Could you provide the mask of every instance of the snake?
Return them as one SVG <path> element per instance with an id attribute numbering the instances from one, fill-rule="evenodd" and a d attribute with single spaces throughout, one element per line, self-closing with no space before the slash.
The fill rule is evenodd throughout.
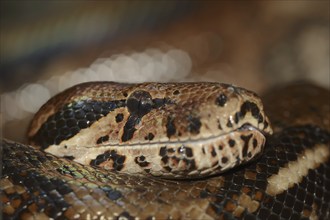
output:
<path id="1" fill-rule="evenodd" d="M 5 219 L 177 219 L 330 219 L 330 147 L 328 90 L 309 84 L 299 84 L 275 89 L 263 96 L 264 104 L 256 93 L 233 85 L 212 82 L 127 84 L 111 82 L 88 82 L 70 88 L 50 99 L 35 115 L 28 132 L 29 145 L 5 139 L 1 141 L 2 159 L 2 173 L 0 184 L 2 203 L 2 214 Z"/>

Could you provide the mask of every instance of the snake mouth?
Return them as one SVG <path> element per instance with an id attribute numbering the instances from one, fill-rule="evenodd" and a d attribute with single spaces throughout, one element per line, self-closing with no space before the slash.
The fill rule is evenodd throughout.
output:
<path id="1" fill-rule="evenodd" d="M 255 130 L 259 132 L 263 135 L 265 136 L 267 135 L 267 131 L 266 133 L 265 131 L 258 128 L 249 123 L 244 123 L 242 126 L 235 130 L 240 131 L 250 131 Z"/>
<path id="2" fill-rule="evenodd" d="M 237 132 L 249 131 L 253 131 L 261 133 L 259 134 L 265 137 L 270 135 L 274 132 L 270 129 L 261 129 L 249 123 L 244 123 L 244 124 L 232 132 L 239 131 Z"/>

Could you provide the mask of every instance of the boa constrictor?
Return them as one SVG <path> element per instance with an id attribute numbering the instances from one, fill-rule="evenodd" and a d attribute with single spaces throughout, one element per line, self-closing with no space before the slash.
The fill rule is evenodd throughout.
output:
<path id="1" fill-rule="evenodd" d="M 54 97 L 39 110 L 31 124 L 28 134 L 31 146 L 3 140 L 2 149 L 3 172 L 0 183 L 2 194 L 2 212 L 5 219 L 207 219 L 266 219 L 326 219 L 330 217 L 329 107 L 328 103 L 329 91 L 312 86 L 300 85 L 280 89 L 265 96 L 266 107 L 265 111 L 260 98 L 252 92 L 229 85 L 216 83 L 168 83 L 121 84 L 109 82 L 93 82 L 75 86 Z M 274 135 L 268 119 L 266 112 L 273 124 Z"/>

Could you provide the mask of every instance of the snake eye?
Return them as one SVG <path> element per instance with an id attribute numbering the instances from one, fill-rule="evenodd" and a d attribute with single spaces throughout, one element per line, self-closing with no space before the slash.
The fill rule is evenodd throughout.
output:
<path id="1" fill-rule="evenodd" d="M 126 102 L 128 110 L 131 114 L 136 114 L 134 115 L 142 116 L 148 113 L 152 109 L 153 103 L 151 95 L 147 92 L 142 90 L 136 90 L 138 91 L 134 91 L 128 98 Z"/>

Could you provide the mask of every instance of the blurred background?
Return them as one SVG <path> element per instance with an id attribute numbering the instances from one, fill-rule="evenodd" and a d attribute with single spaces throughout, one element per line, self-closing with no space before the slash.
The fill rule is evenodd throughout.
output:
<path id="1" fill-rule="evenodd" d="M 253 90 L 260 94 L 270 87 L 293 81 L 302 80 L 311 81 L 323 87 L 329 88 L 329 1 L 150 1 L 50 1 L 46 2 L 34 1 L 1 1 L 0 14 L 1 21 L 0 44 L 0 58 L 1 127 L 3 137 L 18 141 L 25 141 L 25 132 L 34 113 L 53 95 L 75 84 L 88 81 L 104 80 L 121 82 L 170 81 L 215 81 L 229 83 Z"/>

